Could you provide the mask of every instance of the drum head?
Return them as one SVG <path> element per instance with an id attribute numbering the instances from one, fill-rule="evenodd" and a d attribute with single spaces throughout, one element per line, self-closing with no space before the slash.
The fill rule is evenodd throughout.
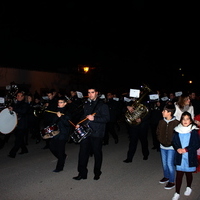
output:
<path id="1" fill-rule="evenodd" d="M 17 124 L 17 116 L 15 112 L 13 111 L 11 111 L 7 108 L 3 109 L 0 113 L 0 132 L 4 134 L 7 134 L 13 131 L 14 127 L 15 128 Z"/>

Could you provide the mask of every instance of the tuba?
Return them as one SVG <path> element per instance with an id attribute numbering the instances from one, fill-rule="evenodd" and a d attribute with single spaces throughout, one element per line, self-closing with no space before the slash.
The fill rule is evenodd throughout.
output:
<path id="1" fill-rule="evenodd" d="M 142 95 L 139 99 L 134 101 L 132 105 L 133 109 L 134 107 L 134 112 L 132 113 L 127 110 L 125 114 L 125 119 L 128 124 L 132 125 L 136 125 L 140 124 L 135 120 L 139 118 L 144 118 L 148 113 L 149 111 L 147 107 L 145 105 L 141 104 L 141 102 L 143 99 L 151 90 L 148 86 L 145 85 L 144 87 L 143 85 L 144 91 Z"/>

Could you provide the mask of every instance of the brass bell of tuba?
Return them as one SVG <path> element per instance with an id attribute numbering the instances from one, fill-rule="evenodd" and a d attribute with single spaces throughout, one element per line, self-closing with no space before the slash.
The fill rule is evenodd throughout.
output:
<path id="1" fill-rule="evenodd" d="M 135 120 L 139 118 L 144 118 L 148 113 L 149 111 L 147 107 L 145 105 L 141 104 L 141 102 L 143 99 L 151 90 L 148 86 L 144 85 L 143 88 L 144 88 L 142 96 L 138 99 L 133 102 L 132 107 L 134 108 L 134 112 L 132 113 L 127 110 L 125 114 L 125 119 L 128 124 L 133 125 L 137 125 L 140 123 Z"/>

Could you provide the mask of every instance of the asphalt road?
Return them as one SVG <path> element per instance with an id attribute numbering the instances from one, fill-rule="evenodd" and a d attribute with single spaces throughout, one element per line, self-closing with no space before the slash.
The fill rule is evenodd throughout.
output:
<path id="1" fill-rule="evenodd" d="M 174 193 L 175 189 L 168 190 L 164 189 L 164 185 L 160 184 L 159 181 L 163 176 L 160 157 L 160 153 L 151 149 L 152 145 L 151 136 L 149 132 L 149 146 L 150 152 L 149 159 L 145 161 L 142 156 L 140 143 L 138 143 L 137 151 L 132 163 L 124 163 L 123 160 L 126 159 L 126 155 L 128 148 L 128 136 L 124 124 L 120 123 L 121 128 L 119 132 L 119 143 L 115 144 L 111 136 L 109 145 L 103 146 L 103 156 L 102 174 L 99 180 L 93 180 L 94 175 L 93 170 L 94 159 L 91 157 L 88 164 L 88 179 L 78 181 L 71 179 L 78 174 L 77 167 L 79 144 L 67 143 L 66 148 L 66 152 L 68 156 L 64 170 L 58 173 L 51 172 L 55 169 L 57 159 L 51 153 L 49 149 L 41 149 L 46 145 L 44 140 L 35 145 L 35 140 L 29 138 L 29 142 L 28 147 L 29 153 L 21 155 L 17 154 L 16 158 L 11 158 L 7 156 L 13 145 L 14 137 L 11 133 L 10 139 L 0 151 L 0 199 L 3 200 L 64 200 L 68 199 L 71 200 L 145 200 L 171 200 Z M 200 200 L 200 173 L 195 173 L 192 187 L 193 191 L 190 197 L 183 196 L 186 185 L 186 181 L 184 176 L 181 192 L 181 196 L 180 200 Z"/>

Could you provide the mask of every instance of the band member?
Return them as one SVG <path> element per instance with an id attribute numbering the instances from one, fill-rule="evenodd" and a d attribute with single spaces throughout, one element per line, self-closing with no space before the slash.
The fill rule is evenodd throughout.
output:
<path id="1" fill-rule="evenodd" d="M 43 111 L 43 103 L 42 103 L 40 98 L 39 96 L 35 96 L 34 99 L 33 107 L 34 111 L 35 122 L 34 125 L 34 129 L 32 137 L 34 139 L 35 137 L 36 141 L 36 144 L 40 142 L 41 140 L 41 136 L 40 132 L 41 128 L 42 117 L 44 112 Z"/>
<path id="2" fill-rule="evenodd" d="M 104 139 L 103 143 L 104 145 L 108 145 L 109 143 L 109 134 L 111 134 L 116 144 L 118 143 L 118 135 L 116 129 L 117 120 L 119 115 L 121 111 L 119 102 L 113 99 L 114 97 L 113 93 L 112 92 L 108 92 L 106 96 L 107 96 L 106 101 L 107 106 L 108 104 L 110 115 L 110 120 L 111 121 L 107 122 L 106 127 Z"/>
<path id="3" fill-rule="evenodd" d="M 59 172 L 63 170 L 65 162 L 65 160 L 67 156 L 65 152 L 65 146 L 67 141 L 69 137 L 70 124 L 69 121 L 71 117 L 71 115 L 68 110 L 66 104 L 67 106 L 67 99 L 64 97 L 60 97 L 58 100 L 58 105 L 56 113 L 56 115 L 54 118 L 53 122 L 58 126 L 59 134 L 55 135 L 54 137 L 50 139 L 50 143 L 49 146 L 50 150 L 57 159 L 59 160 L 57 162 L 56 169 L 52 171 L 54 172 Z"/>
<path id="4" fill-rule="evenodd" d="M 103 136 L 104 138 L 106 124 L 109 120 L 110 119 L 108 106 L 98 97 L 98 91 L 96 88 L 92 87 L 88 89 L 88 101 L 85 103 L 84 108 L 84 119 L 85 117 L 89 120 L 84 121 L 84 123 L 88 123 L 92 130 L 92 134 L 87 137 L 80 142 L 80 146 L 78 160 L 78 176 L 72 178 L 76 180 L 87 179 L 87 177 L 88 171 L 87 166 L 91 151 L 93 152 L 94 158 L 94 180 L 98 180 L 99 179 L 101 174 L 102 158 L 103 157 L 102 150 Z M 81 125 L 77 125 L 76 128 L 77 128 Z M 95 115 L 92 114 L 95 113 Z"/>
<path id="5" fill-rule="evenodd" d="M 25 136 L 27 132 L 28 124 L 27 116 L 29 108 L 28 104 L 25 101 L 25 97 L 24 92 L 18 92 L 16 98 L 17 101 L 9 106 L 9 110 L 11 111 L 15 111 L 16 112 L 18 121 L 17 124 L 16 128 L 14 130 L 15 140 L 13 148 L 10 151 L 8 156 L 12 158 L 16 158 L 16 154 L 21 147 L 21 151 L 19 154 L 29 153 L 25 143 Z"/>
<path id="6" fill-rule="evenodd" d="M 131 163 L 134 156 L 137 148 L 138 142 L 140 139 L 141 146 L 142 148 L 143 160 L 148 160 L 149 153 L 148 142 L 148 132 L 150 125 L 150 113 L 149 111 L 143 119 L 142 117 L 138 116 L 138 117 L 136 120 L 137 123 L 132 125 L 128 124 L 128 128 L 129 140 L 129 146 L 127 154 L 127 158 L 122 162 L 128 163 Z M 136 108 L 134 106 L 133 107 L 131 102 L 128 102 L 126 108 L 130 113 L 134 113 Z M 148 102 L 144 99 L 141 103 L 141 104 L 145 105 L 148 109 L 150 111 Z"/>
<path id="7" fill-rule="evenodd" d="M 46 104 L 44 105 L 46 110 L 56 111 L 57 107 L 57 99 L 55 95 L 54 97 L 54 93 L 52 91 L 48 91 L 47 94 L 48 98 L 48 102 L 44 103 Z M 45 112 L 44 111 L 43 121 L 43 125 L 42 125 L 45 129 L 45 127 L 53 125 L 53 121 L 54 115 L 53 113 Z M 50 140 L 48 139 L 46 139 L 46 144 L 43 148 L 43 149 L 47 149 L 49 148 L 49 144 Z"/>
<path id="8" fill-rule="evenodd" d="M 70 92 L 71 95 L 67 102 L 71 113 L 72 113 L 72 120 L 75 124 L 79 122 L 80 119 L 83 114 L 83 103 L 82 99 L 78 97 L 77 92 L 78 91 L 72 90 Z"/>
<path id="9" fill-rule="evenodd" d="M 36 117 L 34 115 L 34 107 L 33 109 L 34 100 L 32 94 L 28 94 L 26 100 L 26 101 L 29 106 L 28 117 L 27 115 L 28 119 L 28 127 L 27 132 L 25 137 L 25 141 L 27 145 L 28 143 L 29 133 L 31 136 L 31 138 L 34 134 L 35 123 Z"/>
<path id="10" fill-rule="evenodd" d="M 70 113 L 71 111 L 72 117 L 71 119 L 75 125 L 76 124 L 80 121 L 80 119 L 83 114 L 83 103 L 82 99 L 78 97 L 77 92 L 78 91 L 72 90 L 70 92 L 70 96 L 68 100 L 67 101 L 67 105 L 69 109 Z M 74 127 L 73 129 L 72 125 L 70 131 L 72 135 L 73 130 L 74 132 Z M 72 143 L 73 141 L 70 137 L 68 143 Z"/>

